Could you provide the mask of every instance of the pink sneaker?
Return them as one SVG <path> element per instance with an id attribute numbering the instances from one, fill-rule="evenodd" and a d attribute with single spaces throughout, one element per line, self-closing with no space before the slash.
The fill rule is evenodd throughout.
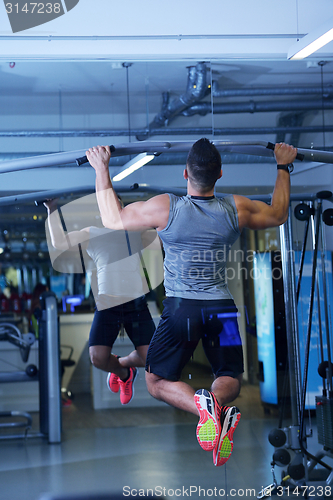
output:
<path id="1" fill-rule="evenodd" d="M 117 379 L 119 380 L 120 390 L 120 400 L 121 404 L 125 405 L 129 403 L 132 399 L 134 395 L 134 382 L 138 374 L 138 372 L 136 368 L 129 367 L 129 373 L 130 371 L 129 378 L 125 381 L 120 380 L 122 379 Z"/>
<path id="2" fill-rule="evenodd" d="M 213 462 L 215 466 L 220 466 L 225 464 L 230 457 L 233 449 L 233 434 L 236 428 L 241 417 L 241 414 L 239 410 L 236 406 L 230 407 L 223 406 L 221 409 L 221 431 L 218 442 L 217 446 L 213 449 Z"/>
<path id="3" fill-rule="evenodd" d="M 116 393 L 119 391 L 120 385 L 119 383 L 120 381 L 119 377 L 116 374 L 112 373 L 108 373 L 107 380 L 107 384 L 108 388 L 111 392 Z"/>
<path id="4" fill-rule="evenodd" d="M 199 411 L 200 417 L 196 432 L 197 438 L 200 445 L 205 451 L 212 451 L 217 444 L 220 433 L 220 409 L 214 394 L 206 389 L 201 389 L 195 392 L 194 399 L 195 403 Z"/>

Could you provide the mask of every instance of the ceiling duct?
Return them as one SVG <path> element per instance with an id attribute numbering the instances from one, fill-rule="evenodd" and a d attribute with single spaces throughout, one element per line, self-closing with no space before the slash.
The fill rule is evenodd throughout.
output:
<path id="1" fill-rule="evenodd" d="M 257 102 L 250 100 L 252 101 L 237 103 L 214 103 L 213 108 L 215 114 L 240 113 L 272 112 L 291 111 L 303 111 L 322 110 L 322 100 L 312 101 L 294 101 L 296 100 L 288 101 L 281 101 L 275 102 L 271 101 L 263 102 Z M 180 113 L 182 116 L 192 116 L 196 114 L 203 116 L 212 112 L 212 102 L 196 103 Z M 325 109 L 333 109 L 333 101 L 329 101 L 325 100 Z"/>
<path id="2" fill-rule="evenodd" d="M 169 93 L 163 93 L 162 99 L 163 99 L 161 111 L 148 126 L 147 130 L 144 134 L 136 136 L 137 140 L 142 141 L 148 138 L 152 129 L 163 127 L 168 124 L 170 120 L 195 103 L 201 100 L 207 93 L 207 84 L 206 79 L 207 69 L 205 63 L 202 62 L 188 68 L 188 76 L 186 92 L 179 97 L 169 102 Z"/>
<path id="3" fill-rule="evenodd" d="M 143 133 L 135 133 L 137 140 L 142 141 L 153 135 L 159 135 L 158 129 L 169 125 L 172 120 L 180 115 L 188 117 L 198 114 L 202 116 L 212 112 L 212 102 L 200 102 L 210 91 L 206 83 L 207 66 L 202 62 L 188 68 L 188 76 L 186 92 L 169 103 L 169 92 L 162 92 L 162 106 L 161 111 L 148 126 Z M 287 86 L 283 87 L 220 89 L 217 81 L 213 81 L 211 91 L 213 98 L 247 97 L 284 96 L 294 96 L 317 95 L 324 96 L 326 100 L 325 105 L 328 109 L 333 109 L 333 105 L 331 101 L 333 94 L 333 86 L 319 87 L 293 87 Z M 241 113 L 297 111 L 309 111 L 322 109 L 322 99 L 314 101 L 306 100 L 302 101 L 256 102 L 251 100 L 247 102 L 219 103 L 214 102 L 213 107 L 214 114 Z"/>
<path id="4" fill-rule="evenodd" d="M 294 126 L 292 121 L 283 124 L 279 122 L 279 126 L 275 127 L 239 127 L 235 128 L 221 127 L 197 127 L 165 128 L 161 130 L 160 128 L 150 130 L 150 136 L 156 136 L 160 135 L 169 136 L 199 135 L 203 137 L 208 135 L 223 136 L 250 135 L 270 135 L 280 133 L 284 134 L 293 133 L 321 133 L 324 127 L 315 125 L 305 126 L 300 125 Z M 128 129 L 108 129 L 106 130 L 69 130 L 57 131 L 53 130 L 35 131 L 31 130 L 19 131 L 0 131 L 0 137 L 14 137 L 18 138 L 23 137 L 31 138 L 38 137 L 42 138 L 61 137 L 107 137 L 105 138 L 115 137 L 128 136 Z M 47 153 L 32 152 L 34 153 L 0 153 L 0 161 L 4 161 L 31 156 L 37 156 L 43 154 L 51 154 Z M 148 132 L 147 129 L 132 129 L 132 132 L 137 135 L 143 135 Z M 333 132 L 333 125 L 325 125 L 325 131 L 329 132 Z M 110 141 L 105 140 L 105 143 Z"/>
<path id="5" fill-rule="evenodd" d="M 324 94 L 326 96 L 333 94 L 333 86 L 327 86 L 323 89 L 320 87 L 293 87 L 287 86 L 283 87 L 251 88 L 223 89 L 219 89 L 218 82 L 213 80 L 212 85 L 212 96 L 218 98 L 241 97 L 248 96 L 246 97 L 263 96 L 292 95 L 294 96 L 299 95 L 320 95 Z"/>

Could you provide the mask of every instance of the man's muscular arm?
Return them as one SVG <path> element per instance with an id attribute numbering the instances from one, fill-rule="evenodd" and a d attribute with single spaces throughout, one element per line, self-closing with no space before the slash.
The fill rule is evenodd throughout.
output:
<path id="1" fill-rule="evenodd" d="M 242 196 L 234 195 L 235 202 L 238 214 L 239 226 L 240 230 L 246 227 L 250 229 L 265 229 L 269 227 L 275 227 L 284 223 L 287 219 L 290 200 L 290 174 L 284 170 L 278 170 L 271 205 L 265 203 L 260 201 L 250 199 Z M 277 164 L 288 164 L 293 162 L 297 153 L 297 149 L 292 146 L 281 143 L 276 145 L 274 151 Z"/>
<path id="2" fill-rule="evenodd" d="M 108 167 L 111 154 L 110 150 L 108 146 L 99 146 L 89 149 L 86 153 L 89 162 L 96 172 L 96 194 L 103 225 L 111 229 L 116 229 L 135 230 L 153 228 L 160 230 L 167 225 L 169 213 L 169 196 L 166 194 L 156 196 L 145 202 L 140 202 L 132 203 L 123 208 L 121 206 L 112 185 Z"/>
<path id="3" fill-rule="evenodd" d="M 60 219 L 59 213 L 57 209 L 57 199 L 52 200 L 48 200 L 44 202 L 44 205 L 47 209 L 48 215 L 48 219 L 47 217 L 49 231 L 53 247 L 59 250 L 70 250 L 77 251 L 77 244 L 85 244 L 89 238 L 89 228 L 84 228 L 81 230 L 65 233 Z"/>

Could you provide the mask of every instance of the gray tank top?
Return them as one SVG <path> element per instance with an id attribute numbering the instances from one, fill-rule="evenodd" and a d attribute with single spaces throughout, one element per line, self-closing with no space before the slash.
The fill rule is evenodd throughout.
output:
<path id="1" fill-rule="evenodd" d="M 227 286 L 225 275 L 225 268 L 230 248 L 240 234 L 237 212 L 233 195 L 227 195 L 220 199 L 213 197 L 208 198 L 187 196 L 179 197 L 169 193 L 170 201 L 170 209 L 168 222 L 166 227 L 158 233 L 162 241 L 165 253 L 164 268 L 164 284 L 167 296 L 205 300 L 228 299 L 232 298 Z"/>
<path id="2" fill-rule="evenodd" d="M 90 227 L 89 234 L 89 241 L 86 251 L 96 265 L 97 271 L 98 295 L 107 295 L 117 297 L 129 297 L 130 299 L 139 297 L 148 292 L 147 291 L 141 276 L 141 268 L 140 257 L 138 252 L 142 251 L 142 245 L 141 234 L 137 232 L 115 231 L 104 228 Z"/>

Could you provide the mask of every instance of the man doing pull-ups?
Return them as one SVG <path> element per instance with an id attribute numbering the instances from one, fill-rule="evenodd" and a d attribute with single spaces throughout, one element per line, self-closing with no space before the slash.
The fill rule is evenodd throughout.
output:
<path id="1" fill-rule="evenodd" d="M 237 195 L 228 195 L 216 199 L 214 192 L 216 182 L 222 175 L 220 154 L 212 142 L 204 138 L 193 144 L 188 156 L 184 176 L 187 181 L 187 195 L 180 197 L 169 194 L 158 195 L 145 202 L 136 202 L 122 208 L 113 189 L 108 167 L 110 158 L 110 147 L 98 146 L 87 151 L 87 157 L 96 172 L 96 192 L 103 223 L 107 228 L 131 230 L 153 228 L 157 230 L 165 251 L 164 270 L 164 283 L 166 294 L 162 316 L 149 347 L 146 364 L 146 379 L 148 390 L 152 396 L 169 404 L 199 416 L 197 431 L 198 442 L 204 450 L 213 451 L 213 461 L 216 466 L 223 465 L 230 457 L 233 447 L 233 434 L 240 418 L 238 407 L 226 405 L 237 397 L 240 391 L 243 369 L 243 355 L 237 320 L 237 310 L 227 286 L 225 271 L 228 250 L 239 236 L 243 228 L 262 229 L 282 225 L 288 217 L 290 193 L 289 166 L 296 157 L 297 149 L 284 143 L 276 144 L 274 152 L 278 167 L 271 205 Z M 210 390 L 202 389 L 196 391 L 180 379 L 182 370 L 190 358 L 200 339 L 215 377 Z"/>

